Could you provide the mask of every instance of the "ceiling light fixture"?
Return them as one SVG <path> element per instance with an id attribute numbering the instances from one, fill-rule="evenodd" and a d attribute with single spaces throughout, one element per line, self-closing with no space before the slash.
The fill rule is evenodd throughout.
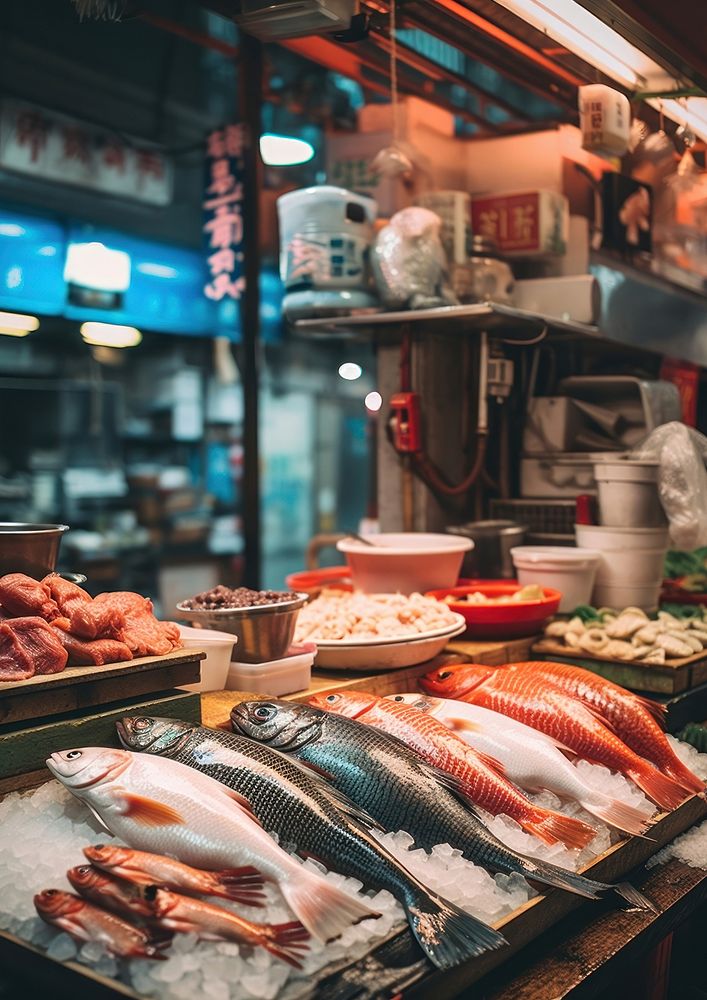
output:
<path id="1" fill-rule="evenodd" d="M 81 335 L 85 343 L 94 346 L 118 348 L 127 348 L 139 345 L 143 339 L 141 333 L 136 327 L 91 321 L 83 324 L 80 329 Z"/>
<path id="2" fill-rule="evenodd" d="M 379 411 L 382 405 L 382 397 L 380 393 L 376 391 L 371 391 L 366 396 L 364 401 L 366 409 L 372 412 L 376 412 Z"/>
<path id="3" fill-rule="evenodd" d="M 260 138 L 259 145 L 261 157 L 264 163 L 271 166 L 285 166 L 302 164 L 311 160 L 315 153 L 314 147 L 308 141 L 293 137 L 271 133 L 265 133 Z"/>
<path id="4" fill-rule="evenodd" d="M 707 98 L 688 97 L 680 100 L 669 98 L 648 98 L 646 102 L 671 120 L 681 125 L 686 123 L 700 139 L 707 142 Z"/>
<path id="5" fill-rule="evenodd" d="M 338 373 L 341 378 L 348 381 L 353 381 L 361 377 L 362 373 L 362 367 L 356 363 L 351 362 L 347 362 L 340 365 Z"/>
<path id="6" fill-rule="evenodd" d="M 110 248 L 99 242 L 70 243 L 67 250 L 64 272 L 64 280 L 72 284 L 84 288 L 117 293 L 126 291 L 130 284 L 131 259 L 128 253 Z"/>
<path id="7" fill-rule="evenodd" d="M 5 333 L 8 330 L 21 336 L 37 330 L 40 324 L 38 318 L 34 316 L 28 315 L 5 312 L 0 312 L 0 325 Z"/>
<path id="8" fill-rule="evenodd" d="M 564 46 L 570 51 L 629 89 L 634 90 L 641 88 L 660 89 L 671 84 L 671 78 L 659 64 L 629 42 L 616 31 L 574 0 L 495 0 L 502 6 Z"/>

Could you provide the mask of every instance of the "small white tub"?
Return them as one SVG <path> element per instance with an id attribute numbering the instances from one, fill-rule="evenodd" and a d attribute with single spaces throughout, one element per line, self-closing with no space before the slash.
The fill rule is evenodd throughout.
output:
<path id="1" fill-rule="evenodd" d="M 625 459 L 613 461 L 602 461 L 594 465 L 594 476 L 597 484 L 600 519 L 602 525 L 617 527 L 658 527 L 666 524 L 666 517 L 659 498 L 657 481 L 659 468 L 657 464 Z"/>
<path id="2" fill-rule="evenodd" d="M 180 635 L 185 648 L 198 649 L 206 652 L 206 658 L 201 661 L 201 678 L 199 683 L 181 686 L 181 690 L 204 692 L 225 689 L 234 645 L 238 642 L 235 635 L 204 628 L 196 628 L 180 625 Z"/>
<path id="3" fill-rule="evenodd" d="M 530 584 L 538 584 L 558 590 L 562 595 L 559 607 L 559 613 L 569 613 L 578 605 L 590 603 L 596 572 L 601 559 L 601 553 L 591 549 L 556 546 L 522 546 L 511 549 L 511 554 L 517 574 L 518 582 L 523 586 Z"/>
<path id="4" fill-rule="evenodd" d="M 286 656 L 276 661 L 261 663 L 251 663 L 231 662 L 228 669 L 226 686 L 228 690 L 266 694 L 275 697 L 305 690 L 310 687 L 312 666 L 318 647 L 313 643 L 306 643 L 299 646 L 291 646 Z"/>

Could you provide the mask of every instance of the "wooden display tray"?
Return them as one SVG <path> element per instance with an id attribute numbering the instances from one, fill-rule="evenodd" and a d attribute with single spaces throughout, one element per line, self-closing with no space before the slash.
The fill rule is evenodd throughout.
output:
<path id="1" fill-rule="evenodd" d="M 154 693 L 187 684 L 198 682 L 200 677 L 200 662 L 207 654 L 194 649 L 177 649 L 167 654 L 140 658 L 121 663 L 68 667 L 60 673 L 36 676 L 17 682 L 0 682 L 0 732 L 8 724 L 31 719 L 45 719 L 50 716 L 105 704 L 124 698 Z"/>
<path id="2" fill-rule="evenodd" d="M 589 916 L 594 905 L 597 913 L 604 913 L 607 906 L 561 890 L 548 889 L 493 925 L 507 937 L 508 945 L 447 972 L 434 971 L 428 963 L 415 977 L 414 991 L 440 999 L 462 993 L 466 988 L 506 962 L 541 934 L 581 907 Z M 27 975 L 30 968 L 33 983 L 51 985 L 52 995 L 59 1000 L 73 998 L 79 993 L 83 1000 L 105 1000 L 120 996 L 143 1000 L 134 991 L 75 962 L 60 963 L 50 959 L 42 952 L 10 934 L 0 931 L 0 961 L 7 970 L 15 969 Z M 707 816 L 707 802 L 695 795 L 670 813 L 661 814 L 651 828 L 649 837 L 630 837 L 620 841 L 582 869 L 583 875 L 605 881 L 620 881 L 677 836 Z M 498 663 L 508 662 L 507 648 L 499 644 L 455 643 L 455 649 L 426 664 L 381 675 L 367 677 L 315 674 L 310 690 L 288 696 L 294 700 L 303 700 L 316 691 L 333 691 L 338 689 L 371 690 L 382 695 L 413 688 L 417 677 L 443 663 L 461 659 L 475 659 L 479 663 L 484 652 Z M 249 695 L 245 692 L 210 692 L 201 696 L 203 725 L 225 725 L 231 706 Z M 323 969 L 309 980 L 312 992 L 316 996 L 317 985 L 349 963 Z M 396 929 L 388 938 L 376 943 L 376 949 L 408 932 Z M 516 659 L 527 659 L 527 644 Z"/>
<path id="3" fill-rule="evenodd" d="M 707 649 L 688 657 L 670 660 L 663 664 L 654 664 L 603 658 L 583 650 L 575 651 L 551 639 L 545 638 L 534 644 L 531 650 L 531 658 L 570 663 L 590 670 L 628 689 L 667 694 L 672 694 L 687 690 L 707 682 Z"/>

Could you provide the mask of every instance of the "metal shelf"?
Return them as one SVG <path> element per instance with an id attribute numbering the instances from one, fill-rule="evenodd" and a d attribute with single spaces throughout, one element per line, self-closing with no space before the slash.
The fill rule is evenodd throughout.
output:
<path id="1" fill-rule="evenodd" d="M 299 320 L 293 325 L 298 333 L 319 335 L 336 334 L 346 335 L 356 331 L 385 329 L 410 324 L 426 324 L 433 331 L 455 327 L 462 332 L 468 331 L 505 332 L 508 336 L 521 341 L 534 341 L 547 327 L 575 334 L 596 337 L 600 335 L 599 327 L 535 313 L 510 306 L 488 302 L 469 305 L 447 306 L 426 309 L 390 312 L 377 312 Z"/>

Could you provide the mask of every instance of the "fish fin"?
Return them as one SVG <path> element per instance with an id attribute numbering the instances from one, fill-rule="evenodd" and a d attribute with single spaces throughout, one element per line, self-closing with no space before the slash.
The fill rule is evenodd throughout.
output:
<path id="1" fill-rule="evenodd" d="M 361 900 L 345 892 L 321 876 L 303 868 L 297 874 L 296 879 L 287 879 L 279 882 L 279 887 L 286 901 L 298 919 L 312 935 L 325 942 L 340 936 L 346 928 L 370 917 L 379 917 L 380 913 Z"/>
<path id="2" fill-rule="evenodd" d="M 488 767 L 501 777 L 508 780 L 508 776 L 505 768 L 502 763 L 495 758 L 481 751 L 474 749 L 473 751 L 483 764 Z"/>
<path id="3" fill-rule="evenodd" d="M 430 892 L 424 894 L 420 893 L 416 900 L 405 903 L 406 914 L 412 932 L 423 951 L 437 968 L 448 969 L 492 949 L 496 949 L 508 943 L 502 934 L 453 904 Z"/>
<path id="4" fill-rule="evenodd" d="M 83 800 L 85 805 L 87 805 L 89 809 L 100 825 L 106 832 L 111 833 L 108 827 L 96 809 L 89 803 Z"/>
<path id="5" fill-rule="evenodd" d="M 550 811 L 544 811 L 531 818 L 518 820 L 522 828 L 546 843 L 553 844 L 560 842 L 570 849 L 586 847 L 597 836 L 597 830 L 588 824 L 574 818 Z"/>
<path id="6" fill-rule="evenodd" d="M 612 887 L 618 896 L 627 903 L 630 904 L 628 909 L 649 911 L 657 914 L 661 911 L 644 895 L 627 882 L 621 882 L 616 884 Z"/>
<path id="7" fill-rule="evenodd" d="M 462 731 L 471 732 L 479 732 L 483 731 L 483 727 L 478 724 L 466 719 L 455 717 L 449 717 L 445 720 L 445 724 L 453 731 L 458 732 Z"/>
<path id="8" fill-rule="evenodd" d="M 633 696 L 641 705 L 664 730 L 666 726 L 667 707 L 657 701 L 638 695 Z"/>
<path id="9" fill-rule="evenodd" d="M 582 702 L 583 707 L 595 720 L 599 722 L 614 735 L 621 739 L 620 735 L 612 722 L 596 707 Z"/>
<path id="10" fill-rule="evenodd" d="M 126 805 L 124 813 L 135 821 L 145 826 L 154 827 L 173 825 L 183 825 L 184 819 L 178 812 L 167 805 L 152 799 L 123 791 L 122 796 Z"/>
<path id="11" fill-rule="evenodd" d="M 679 784 L 687 791 L 693 794 L 704 796 L 706 790 L 704 782 L 676 757 L 675 762 L 663 766 L 666 774 Z"/>
<path id="12" fill-rule="evenodd" d="M 247 867 L 221 870 L 213 873 L 215 882 L 214 893 L 224 898 L 247 905 L 260 908 L 264 906 L 266 897 L 262 891 L 265 883 L 264 877 L 256 868 L 249 866 Z"/>
<path id="13" fill-rule="evenodd" d="M 303 770 L 309 780 L 314 780 L 319 784 L 320 790 L 326 794 L 334 803 L 338 807 L 349 816 L 360 822 L 369 829 L 383 830 L 383 828 L 377 820 L 336 786 L 334 776 L 307 761 L 292 757 L 289 761 Z"/>
<path id="14" fill-rule="evenodd" d="M 310 934 L 301 923 L 295 921 L 268 926 L 267 931 L 259 941 L 260 945 L 279 959 L 298 969 L 302 969 L 301 960 L 309 949 Z"/>
<path id="15" fill-rule="evenodd" d="M 603 822 L 631 835 L 642 836 L 650 824 L 650 817 L 646 813 L 620 801 L 606 796 L 601 803 L 593 799 L 579 800 L 582 807 Z"/>
<path id="16" fill-rule="evenodd" d="M 252 821 L 262 828 L 262 824 L 253 811 L 249 800 L 229 787 L 222 786 L 222 790 L 226 795 L 235 804 L 244 812 L 245 812 Z"/>
<path id="17" fill-rule="evenodd" d="M 645 761 L 642 761 L 634 767 L 627 769 L 626 774 L 646 795 L 664 810 L 670 811 L 682 803 L 690 794 L 672 778 L 661 773 L 657 768 Z"/>

